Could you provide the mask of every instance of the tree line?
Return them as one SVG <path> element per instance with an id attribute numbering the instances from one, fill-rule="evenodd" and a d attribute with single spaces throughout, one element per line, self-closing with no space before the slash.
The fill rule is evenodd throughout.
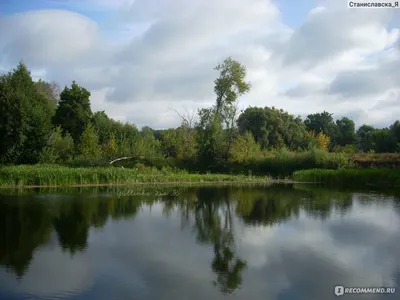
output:
<path id="1" fill-rule="evenodd" d="M 375 128 L 367 124 L 362 125 L 356 131 L 354 121 L 347 117 L 335 120 L 332 114 L 326 111 L 310 114 L 304 119 L 274 107 L 249 107 L 241 112 L 238 107 L 238 98 L 251 90 L 251 83 L 246 81 L 246 67 L 229 57 L 214 69 L 220 74 L 214 81 L 215 103 L 212 107 L 200 109 L 195 116 L 177 114 L 181 119 L 180 127 L 161 130 L 156 130 L 146 126 L 139 129 L 132 123 L 124 123 L 110 119 L 104 111 L 92 112 L 90 100 L 91 93 L 74 81 L 62 90 L 54 82 L 34 81 L 27 66 L 22 62 L 7 73 L 0 76 L 0 164 L 71 163 L 79 164 L 90 161 L 107 161 L 120 157 L 140 157 L 154 162 L 173 161 L 175 165 L 211 167 L 232 162 L 239 163 L 262 157 L 260 154 L 273 150 L 305 151 L 316 148 L 334 152 L 362 152 L 395 153 L 400 151 L 400 122 L 396 121 L 387 128 Z"/>

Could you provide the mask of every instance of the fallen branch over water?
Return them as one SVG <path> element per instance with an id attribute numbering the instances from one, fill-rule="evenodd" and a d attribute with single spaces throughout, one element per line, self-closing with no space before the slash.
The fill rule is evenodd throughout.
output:
<path id="1" fill-rule="evenodd" d="M 119 161 L 124 160 L 132 159 L 132 157 L 120 157 L 122 158 L 118 158 L 113 160 L 109 163 L 111 165 L 115 162 Z"/>

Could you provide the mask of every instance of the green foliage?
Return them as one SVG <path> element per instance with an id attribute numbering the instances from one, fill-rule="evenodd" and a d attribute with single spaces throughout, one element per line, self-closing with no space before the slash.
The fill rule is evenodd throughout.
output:
<path id="1" fill-rule="evenodd" d="M 337 132 L 337 128 L 332 116 L 332 114 L 325 111 L 321 112 L 323 113 L 319 113 L 309 114 L 305 120 L 304 123 L 307 129 L 307 131 L 314 131 L 317 136 L 321 131 L 329 137 L 331 141 L 331 145 L 334 146 L 336 145 L 335 136 Z"/>
<path id="2" fill-rule="evenodd" d="M 81 136 L 80 141 L 78 145 L 78 153 L 85 159 L 90 161 L 94 160 L 98 160 L 101 156 L 102 153 L 101 148 L 99 144 L 99 140 L 96 132 L 92 124 L 90 122 L 86 127 Z"/>
<path id="3" fill-rule="evenodd" d="M 307 145 L 307 133 L 305 126 L 300 118 L 290 114 L 280 109 L 265 107 L 266 108 L 249 107 L 240 115 L 237 122 L 240 132 L 250 131 L 253 135 L 257 143 L 261 145 L 262 149 L 276 149 L 287 148 L 293 150 L 304 149 Z"/>
<path id="4" fill-rule="evenodd" d="M 197 142 L 199 146 L 199 159 L 200 163 L 207 166 L 211 169 L 219 165 L 223 164 L 224 158 L 225 142 L 225 138 L 223 128 L 219 117 L 214 110 L 210 109 L 202 109 L 198 111 L 200 120 L 196 127 L 198 133 L 197 136 Z"/>
<path id="5" fill-rule="evenodd" d="M 293 179 L 299 181 L 313 182 L 338 185 L 365 185 L 388 186 L 400 186 L 400 173 L 395 169 L 388 169 L 382 168 L 378 169 L 374 168 L 369 168 L 367 169 L 346 169 L 334 170 L 314 169 L 297 171 L 293 173 Z"/>
<path id="6" fill-rule="evenodd" d="M 103 146 L 103 153 L 105 158 L 109 160 L 115 158 L 117 155 L 118 147 L 117 142 L 114 135 L 112 134 L 109 138 L 109 140 L 104 143 Z"/>
<path id="7" fill-rule="evenodd" d="M 359 150 L 365 152 L 386 153 L 392 153 L 399 152 L 400 150 L 399 146 L 400 142 L 400 122 L 396 120 L 389 128 L 385 128 L 377 129 L 369 125 L 364 125 L 359 128 L 356 133 L 357 146 Z"/>
<path id="8" fill-rule="evenodd" d="M 248 163 L 236 164 L 232 165 L 230 171 L 236 173 L 248 174 L 250 172 L 255 175 L 265 175 L 283 178 L 290 176 L 294 171 L 306 169 L 321 168 L 335 169 L 348 167 L 352 165 L 351 159 L 343 153 L 331 153 L 315 148 L 308 151 L 298 153 L 281 150 L 275 151 L 265 158 L 259 158 Z"/>
<path id="9" fill-rule="evenodd" d="M 309 148 L 317 148 L 323 151 L 327 151 L 329 148 L 331 140 L 330 137 L 323 133 L 325 132 L 321 131 L 317 134 L 316 135 L 314 131 L 311 131 L 307 134 L 309 134 L 310 144 Z"/>
<path id="10" fill-rule="evenodd" d="M 246 80 L 246 67 L 229 57 L 214 69 L 220 73 L 214 82 L 215 105 L 198 110 L 198 120 L 195 125 L 178 114 L 184 120 L 178 128 L 158 130 L 145 126 L 140 130 L 133 124 L 113 120 L 103 111 L 92 114 L 90 106 L 90 92 L 74 82 L 60 93 L 57 84 L 43 81 L 33 82 L 28 68 L 22 63 L 8 73 L 0 76 L 0 164 L 13 164 L 55 163 L 73 166 L 101 166 L 118 157 L 132 157 L 117 164 L 131 169 L 138 163 L 157 168 L 172 167 L 193 171 L 232 172 L 251 174 L 270 174 L 276 176 L 289 176 L 294 170 L 314 168 L 335 168 L 348 167 L 353 164 L 362 167 L 373 165 L 385 166 L 398 165 L 397 161 L 381 159 L 369 161 L 358 160 L 356 150 L 372 153 L 400 152 L 400 122 L 396 121 L 387 128 L 377 129 L 365 124 L 355 132 L 354 122 L 346 117 L 334 121 L 331 113 L 326 112 L 311 114 L 304 120 L 285 111 L 271 107 L 249 107 L 238 115 L 238 100 L 240 96 L 249 92 L 251 85 Z M 316 133 L 309 136 L 308 130 Z"/>
<path id="11" fill-rule="evenodd" d="M 238 98 L 240 96 L 250 91 L 251 84 L 245 81 L 246 73 L 246 68 L 237 61 L 233 60 L 231 57 L 227 57 L 222 64 L 218 64 L 215 70 L 220 72 L 220 76 L 214 81 L 214 91 L 217 96 L 216 104 L 215 106 L 216 114 L 219 115 L 223 112 L 224 108 L 231 105 L 234 105 Z"/>
<path id="12" fill-rule="evenodd" d="M 382 129 L 375 129 L 372 134 L 371 138 L 373 143 L 375 152 L 378 153 L 387 153 L 396 152 L 397 144 L 397 142 L 390 129 L 388 128 L 384 128 Z"/>
<path id="13" fill-rule="evenodd" d="M 374 144 L 373 140 L 372 135 L 375 129 L 372 126 L 364 124 L 365 125 L 360 126 L 357 131 L 356 134 L 356 138 L 358 149 L 362 151 L 363 152 L 367 152 L 374 149 Z"/>
<path id="14" fill-rule="evenodd" d="M 45 145 L 51 128 L 51 120 L 53 109 L 44 95 L 38 92 L 32 79 L 29 71 L 25 65 L 21 62 L 17 67 L 6 74 L 0 77 L 0 160 L 4 163 L 36 163 L 39 159 L 40 153 Z"/>
<path id="15" fill-rule="evenodd" d="M 97 134 L 99 138 L 99 142 L 103 147 L 109 149 L 106 151 L 109 158 L 115 156 L 113 155 L 127 156 L 131 155 L 134 147 L 135 142 L 139 140 L 140 134 L 138 130 L 134 124 L 124 123 L 110 119 L 104 111 L 94 113 L 92 118 L 92 122 Z M 115 151 L 108 148 L 111 141 L 116 143 L 116 149 Z M 112 152 L 107 152 L 109 150 Z"/>
<path id="16" fill-rule="evenodd" d="M 155 168 L 137 165 L 139 169 L 125 169 L 114 167 L 96 167 L 74 168 L 57 165 L 21 165 L 17 166 L 8 166 L 0 168 L 0 185 L 4 186 L 45 185 L 74 185 L 97 184 L 132 184 L 137 183 L 172 182 L 182 183 L 187 182 L 261 182 L 265 183 L 269 181 L 269 177 L 255 177 L 215 174 L 189 174 L 183 171 L 159 170 Z"/>
<path id="17" fill-rule="evenodd" d="M 336 121 L 336 132 L 335 141 L 337 145 L 341 146 L 350 145 L 354 144 L 356 140 L 355 129 L 355 122 L 346 117 L 344 117 Z"/>
<path id="18" fill-rule="evenodd" d="M 217 97 L 216 102 L 212 110 L 212 117 L 208 120 L 210 130 L 216 130 L 215 134 L 207 133 L 212 139 L 222 131 L 223 138 L 220 138 L 220 142 L 223 141 L 218 150 L 216 148 L 214 144 L 213 146 L 214 150 L 210 151 L 217 151 L 217 157 L 213 162 L 216 163 L 226 162 L 236 133 L 237 105 L 237 101 L 239 97 L 249 92 L 251 87 L 250 83 L 245 81 L 246 75 L 246 67 L 229 57 L 224 60 L 223 64 L 218 64 L 215 70 L 219 72 L 219 76 L 214 82 L 214 91 Z M 205 117 L 200 112 L 200 118 Z"/>
<path id="19" fill-rule="evenodd" d="M 59 86 L 54 82 L 47 82 L 40 79 L 39 78 L 39 82 L 35 82 L 35 86 L 38 92 L 45 96 L 46 100 L 48 101 L 48 105 L 51 106 L 54 111 L 55 111 L 57 106 L 60 99 L 60 91 L 61 93 Z"/>
<path id="20" fill-rule="evenodd" d="M 97 134 L 99 138 L 99 143 L 103 145 L 103 144 L 107 143 L 110 139 L 112 134 L 115 133 L 112 127 L 114 122 L 116 122 L 111 119 L 110 119 L 104 111 L 99 111 L 94 113 L 91 120 L 94 127 L 95 127 Z"/>
<path id="21" fill-rule="evenodd" d="M 336 146 L 333 150 L 333 152 L 340 153 L 356 153 L 358 151 L 356 146 L 354 145 L 349 144 L 349 145 L 340 146 Z"/>
<path id="22" fill-rule="evenodd" d="M 81 135 L 90 121 L 92 116 L 92 113 L 90 103 L 90 92 L 84 88 L 79 86 L 74 80 L 70 88 L 66 87 L 63 90 L 60 95 L 60 101 L 53 119 L 53 124 L 61 126 L 64 132 L 69 132 L 73 138 L 75 142 L 79 141 Z"/>
<path id="23" fill-rule="evenodd" d="M 252 134 L 247 131 L 242 135 L 238 136 L 233 142 L 229 155 L 230 161 L 236 163 L 240 163 L 247 162 L 253 160 L 260 151 L 260 147 L 255 141 Z"/>
<path id="24" fill-rule="evenodd" d="M 155 139 L 155 138 L 152 132 L 142 136 L 140 136 L 133 146 L 132 152 L 135 157 L 144 157 L 149 160 L 152 161 L 156 161 L 164 158 L 164 157 L 161 150 L 161 142 Z"/>
<path id="25" fill-rule="evenodd" d="M 181 162 L 186 162 L 195 160 L 197 156 L 198 147 L 196 137 L 196 130 L 183 124 L 176 129 L 169 129 L 163 132 L 161 139 L 161 146 L 163 150 L 163 154 L 166 156 L 175 158 Z"/>
<path id="26" fill-rule="evenodd" d="M 400 143 L 400 121 L 398 120 L 394 122 L 389 128 L 393 137 L 396 141 L 398 143 Z"/>
<path id="27" fill-rule="evenodd" d="M 48 140 L 47 146 L 43 148 L 42 152 L 40 155 L 40 163 L 61 163 L 71 159 L 74 153 L 74 143 L 72 137 L 68 132 L 63 138 L 61 127 L 58 125 L 50 136 Z"/>

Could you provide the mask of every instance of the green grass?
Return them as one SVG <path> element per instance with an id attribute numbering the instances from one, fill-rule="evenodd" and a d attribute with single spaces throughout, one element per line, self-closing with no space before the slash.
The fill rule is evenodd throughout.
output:
<path id="1" fill-rule="evenodd" d="M 159 170 L 155 168 L 144 167 L 144 168 L 127 169 L 112 167 L 74 168 L 56 165 L 20 165 L 18 166 L 6 166 L 0 168 L 0 186 L 31 186 L 88 185 L 113 184 L 157 183 L 180 183 L 223 182 L 267 182 L 271 179 L 268 177 L 263 177 L 236 175 L 214 174 L 190 174 L 187 172 L 168 169 Z"/>
<path id="2" fill-rule="evenodd" d="M 259 158 L 253 161 L 232 166 L 230 171 L 233 173 L 239 173 L 246 174 L 250 172 L 255 175 L 267 175 L 275 177 L 284 178 L 292 175 L 292 173 L 299 170 L 314 169 L 337 169 L 351 166 L 351 161 L 346 154 L 340 153 L 331 153 L 316 149 L 305 152 L 299 152 L 277 151 L 263 158 Z"/>
<path id="3" fill-rule="evenodd" d="M 293 173 L 292 177 L 294 181 L 313 182 L 334 185 L 351 186 L 362 185 L 385 186 L 393 186 L 400 187 L 400 169 L 376 168 L 366 168 L 364 169 L 340 169 L 336 170 L 322 169 L 314 169 L 297 171 Z"/>

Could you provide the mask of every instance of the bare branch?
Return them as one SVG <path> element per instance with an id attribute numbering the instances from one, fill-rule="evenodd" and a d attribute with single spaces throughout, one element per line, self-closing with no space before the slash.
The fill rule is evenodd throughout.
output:
<path id="1" fill-rule="evenodd" d="M 122 160 L 132 159 L 132 157 L 120 157 L 122 158 L 118 158 L 113 160 L 109 163 L 110 165 L 114 163 L 115 162 Z"/>
<path id="2" fill-rule="evenodd" d="M 170 107 L 168 109 L 173 111 L 181 118 L 182 122 L 183 123 L 188 124 L 186 125 L 190 128 L 193 128 L 194 118 L 195 120 L 196 111 L 193 111 L 192 109 L 192 113 L 191 115 L 188 110 L 184 105 L 184 107 L 186 114 L 187 115 L 184 115 L 180 114 L 177 110 Z"/>

